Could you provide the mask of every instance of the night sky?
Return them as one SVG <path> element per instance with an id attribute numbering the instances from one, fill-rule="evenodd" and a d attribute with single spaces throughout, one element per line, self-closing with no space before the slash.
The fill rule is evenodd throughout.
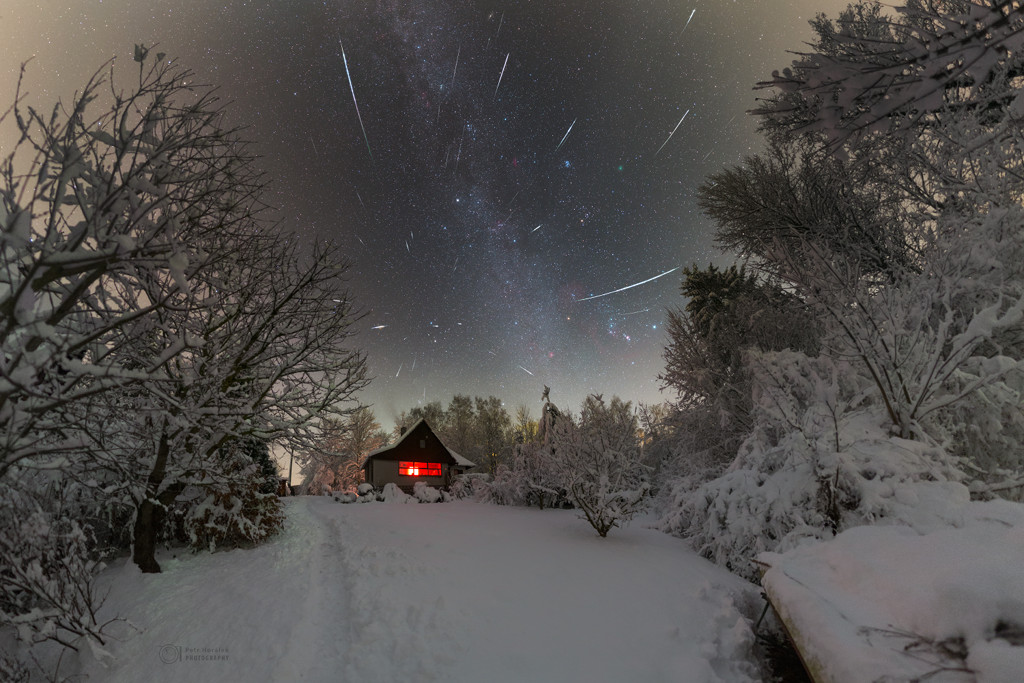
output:
<path id="1" fill-rule="evenodd" d="M 5 0 L 0 7 L 0 94 L 7 109 L 20 63 L 34 56 L 27 73 L 28 101 L 46 107 L 74 92 L 101 63 L 117 54 L 118 72 L 130 75 L 133 43 L 152 44 L 197 72 L 198 80 L 219 86 L 235 124 L 246 124 L 272 182 L 267 200 L 278 208 L 281 225 L 309 242 L 335 240 L 350 259 L 350 290 L 365 316 L 356 341 L 367 353 L 374 381 L 362 397 L 387 427 L 397 413 L 432 399 L 447 404 L 454 393 L 501 397 L 510 411 L 524 403 L 537 415 L 544 384 L 556 404 L 575 409 L 591 391 L 649 402 L 669 399 L 659 389 L 665 308 L 681 305 L 679 268 L 730 261 L 712 246 L 712 227 L 696 206 L 696 189 L 707 175 L 760 149 L 754 121 L 743 113 L 755 104 L 754 83 L 786 65 L 812 35 L 807 22 L 819 11 L 835 16 L 846 0 L 577 0 L 570 2 L 468 2 L 460 0 L 305 1 L 111 0 Z M 0 135 L 0 150 L 5 156 L 12 140 L 9 126 Z"/>

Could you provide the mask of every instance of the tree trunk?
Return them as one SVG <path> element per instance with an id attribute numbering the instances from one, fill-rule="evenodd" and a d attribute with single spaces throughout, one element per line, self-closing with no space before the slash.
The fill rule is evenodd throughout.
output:
<path id="1" fill-rule="evenodd" d="M 161 569 L 155 558 L 156 538 L 163 511 L 166 505 L 172 502 L 177 493 L 166 502 L 164 501 L 170 492 L 166 491 L 158 495 L 159 489 L 165 478 L 170 446 L 166 429 L 166 422 L 161 429 L 161 435 L 157 450 L 157 456 L 148 478 L 145 496 L 138 507 L 133 532 L 133 561 L 143 573 L 160 573 Z"/>
<path id="2" fill-rule="evenodd" d="M 147 498 L 138 506 L 133 532 L 133 561 L 143 573 L 159 573 L 161 569 L 155 558 L 157 523 L 157 508 L 152 499 Z"/>

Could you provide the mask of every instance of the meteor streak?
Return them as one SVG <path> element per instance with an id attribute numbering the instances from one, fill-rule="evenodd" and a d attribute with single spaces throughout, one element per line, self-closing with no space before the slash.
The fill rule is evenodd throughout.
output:
<path id="1" fill-rule="evenodd" d="M 510 53 L 508 53 L 502 68 L 495 90 L 494 95 L 492 99 L 496 97 L 504 73 L 509 59 Z"/>
<path id="2" fill-rule="evenodd" d="M 663 143 L 656 152 L 655 157 L 661 151 L 674 134 L 688 114 L 690 110 L 688 109 L 672 131 Z"/>
<path id="3" fill-rule="evenodd" d="M 339 45 L 341 46 L 342 54 L 348 80 L 359 122 L 371 160 L 373 159 L 367 135 L 361 118 L 361 114 L 359 110 L 349 69 L 342 42 L 339 38 Z"/>
<path id="4" fill-rule="evenodd" d="M 518 366 L 518 367 L 531 376 L 534 376 L 534 373 L 531 372 L 521 365 Z"/>
<path id="5" fill-rule="evenodd" d="M 556 148 L 555 153 L 560 148 L 567 138 L 569 134 L 577 119 L 573 119 L 575 120 L 570 125 L 567 131 Z"/>
<path id="6" fill-rule="evenodd" d="M 458 45 L 457 56 L 455 62 L 451 84 L 450 88 L 454 88 L 455 78 L 456 76 L 459 59 L 461 52 L 461 45 Z"/>
<path id="7" fill-rule="evenodd" d="M 679 269 L 679 266 L 646 280 L 639 282 L 607 292 L 577 300 L 580 302 L 598 298 L 617 293 L 645 284 L 660 278 L 673 272 Z"/>
<path id="8" fill-rule="evenodd" d="M 399 375 L 403 366 L 404 366 L 404 363 L 402 363 L 396 373 L 395 377 L 397 378 Z"/>
<path id="9" fill-rule="evenodd" d="M 689 24 L 692 20 L 696 10 L 695 8 L 691 13 L 686 23 L 682 32 L 680 33 L 685 32 L 685 31 Z"/>
<path id="10" fill-rule="evenodd" d="M 468 121 L 463 128 L 455 161 L 455 172 L 457 173 L 459 163 L 466 129 L 468 126 Z"/>
<path id="11" fill-rule="evenodd" d="M 531 233 L 535 232 L 541 228 L 543 224 L 539 224 L 538 226 L 531 231 Z"/>
<path id="12" fill-rule="evenodd" d="M 383 329 L 387 327 L 387 325 L 381 324 L 382 325 L 377 325 L 370 328 L 372 330 L 378 330 Z"/>

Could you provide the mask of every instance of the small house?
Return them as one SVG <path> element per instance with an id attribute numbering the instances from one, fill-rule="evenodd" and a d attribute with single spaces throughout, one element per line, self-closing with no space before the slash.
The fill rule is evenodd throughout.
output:
<path id="1" fill-rule="evenodd" d="M 473 468 L 475 464 L 446 447 L 424 419 L 420 419 L 411 427 L 406 430 L 394 444 L 376 449 L 368 454 L 361 467 L 365 474 L 365 480 L 377 489 L 383 488 L 388 483 L 394 483 L 407 492 L 411 492 L 415 483 L 419 480 L 434 488 L 447 488 L 455 476 Z"/>

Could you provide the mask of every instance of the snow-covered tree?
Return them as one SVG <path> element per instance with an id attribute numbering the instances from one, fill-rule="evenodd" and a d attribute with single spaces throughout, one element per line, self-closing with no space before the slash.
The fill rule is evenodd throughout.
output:
<path id="1" fill-rule="evenodd" d="M 511 419 L 501 400 L 493 395 L 485 399 L 479 397 L 475 397 L 475 409 L 478 445 L 480 449 L 477 464 L 484 470 L 492 474 L 497 470 L 498 465 L 503 463 L 511 449 L 512 439 L 512 426 Z"/>
<path id="2" fill-rule="evenodd" d="M 147 384 L 156 392 L 168 389 L 162 366 L 197 346 L 184 330 L 159 329 L 158 316 L 170 309 L 202 306 L 192 295 L 188 275 L 209 262 L 188 244 L 188 225 L 199 214 L 218 215 L 209 169 L 225 142 L 202 126 L 211 98 L 197 98 L 174 109 L 166 99 L 190 74 L 159 59 L 147 69 L 144 49 L 139 48 L 139 81 L 125 94 L 100 71 L 67 106 L 57 105 L 47 116 L 24 104 L 19 94 L 0 122 L 17 128 L 16 145 L 0 166 L 0 498 L 14 506 L 0 528 L 4 543 L 0 619 L 72 647 L 102 642 L 91 581 L 98 547 L 89 524 L 108 528 L 125 521 L 104 498 L 123 494 L 128 464 L 105 448 L 109 431 L 116 429 L 115 396 L 140 395 Z M 149 363 L 132 365 L 122 360 L 141 344 L 150 350 Z M 167 124 L 171 112 L 180 126 L 172 130 Z M 109 105 L 95 112 L 105 96 Z"/>
<path id="3" fill-rule="evenodd" d="M 217 449 L 236 438 L 251 435 L 308 450 L 316 449 L 325 417 L 343 417 L 354 408 L 347 405 L 353 394 L 366 384 L 364 357 L 348 345 L 354 316 L 351 302 L 342 287 L 344 268 L 331 250 L 315 254 L 310 260 L 298 254 L 295 242 L 279 236 L 270 241 L 262 238 L 237 245 L 229 255 L 234 261 L 224 270 L 231 275 L 219 282 L 221 303 L 204 315 L 180 322 L 193 325 L 196 336 L 204 341 L 199 350 L 165 366 L 176 393 L 149 393 L 145 398 L 153 408 L 151 418 L 140 424 L 140 435 L 152 435 L 137 453 L 136 461 L 143 466 L 133 494 L 138 505 L 135 540 L 136 560 L 154 569 L 148 558 L 154 525 L 149 516 L 172 501 L 187 486 L 217 485 L 222 472 L 217 465 Z"/>
<path id="4" fill-rule="evenodd" d="M 540 508 L 568 505 L 561 479 L 561 473 L 551 439 L 556 421 L 572 421 L 570 416 L 562 414 L 556 406 L 548 401 L 547 389 L 544 395 L 545 401 L 539 423 L 529 420 L 528 409 L 523 405 L 517 411 L 517 422 L 516 443 L 513 444 L 508 462 L 500 465 L 487 489 L 486 500 L 500 504 L 521 505 L 536 505 Z"/>
<path id="5" fill-rule="evenodd" d="M 643 464 L 638 435 L 638 423 L 630 403 L 615 397 L 607 404 L 600 395 L 590 395 L 583 403 L 578 425 L 566 417 L 553 420 L 547 439 L 560 485 L 565 489 L 568 498 L 601 537 L 605 537 L 611 529 L 629 521 L 645 505 L 650 486 L 648 478 L 649 468 Z"/>
<path id="6" fill-rule="evenodd" d="M 222 127 L 224 112 L 211 90 L 188 85 L 189 73 L 161 59 L 154 62 L 139 48 L 139 82 L 126 94 L 114 93 L 110 109 L 91 121 L 85 111 L 99 85 L 93 82 L 76 101 L 68 121 L 15 114 L 18 124 L 37 155 L 34 187 L 8 162 L 3 214 L 9 311 L 4 355 L 8 410 L 4 467 L 23 460 L 74 451 L 62 464 L 68 472 L 95 480 L 105 496 L 119 497 L 134 511 L 133 555 L 147 571 L 159 570 L 152 555 L 162 513 L 189 487 L 223 491 L 250 477 L 246 467 L 228 466 L 223 448 L 246 437 L 311 445 L 323 418 L 347 413 L 346 400 L 366 383 L 363 356 L 348 345 L 355 313 L 344 288 L 344 261 L 331 247 L 304 255 L 295 240 L 267 227 L 261 215 L 263 180 L 238 134 Z M 22 208 L 27 197 L 47 210 Z"/>
<path id="7" fill-rule="evenodd" d="M 322 442 L 317 449 L 306 454 L 303 481 L 307 491 L 354 491 L 363 480 L 361 466 L 367 454 L 373 450 L 385 445 L 387 434 L 383 432 L 370 407 L 362 406 L 353 412 L 343 420 L 329 419 L 324 422 Z"/>
<path id="8" fill-rule="evenodd" d="M 718 223 L 720 243 L 749 259 L 748 266 L 777 282 L 801 301 L 820 333 L 820 351 L 747 348 L 742 356 L 750 374 L 750 431 L 722 475 L 710 481 L 675 480 L 664 519 L 668 530 L 693 538 L 702 552 L 750 577 L 756 573 L 749 560 L 762 550 L 788 547 L 805 537 L 822 537 L 852 525 L 891 520 L 912 523 L 941 512 L 943 507 L 917 502 L 974 495 L 1013 495 L 1023 484 L 1021 390 L 1024 379 L 1024 180 L 1024 131 L 1020 95 L 1019 40 L 1022 18 L 1018 4 L 961 2 L 908 3 L 894 20 L 884 17 L 876 3 L 855 4 L 834 24 L 821 17 L 814 24 L 819 36 L 812 53 L 801 55 L 791 72 L 772 82 L 780 91 L 758 112 L 770 142 L 768 151 L 714 177 L 701 190 L 702 205 Z"/>
<path id="9" fill-rule="evenodd" d="M 72 428 L 97 395 L 132 383 L 159 382 L 158 369 L 196 341 L 172 328 L 152 336 L 156 313 L 189 299 L 188 270 L 202 267 L 206 257 L 190 249 L 182 227 L 196 214 L 212 208 L 214 188 L 202 169 L 225 144 L 202 127 L 211 100 L 206 97 L 174 111 L 179 127 L 168 126 L 168 98 L 190 74 L 161 62 L 141 72 L 137 86 L 127 94 L 115 92 L 110 108 L 96 114 L 90 106 L 110 84 L 100 71 L 66 108 L 57 105 L 48 116 L 25 106 L 19 96 L 0 122 L 17 126 L 17 144 L 0 166 L 0 477 L 16 464 L 58 467 L 68 458 L 83 458 L 89 451 L 89 432 Z M 148 334 L 152 344 L 152 363 L 129 368 L 119 357 Z M 148 285 L 163 282 L 160 293 Z"/>
<path id="10" fill-rule="evenodd" d="M 1001 53 L 1017 43 L 1023 19 L 1017 6 L 1007 3 L 983 6 L 970 2 L 931 3 L 926 7 L 913 2 L 900 9 L 900 20 L 885 18 L 871 2 L 852 6 L 835 25 L 819 17 L 817 50 L 798 59 L 791 73 L 799 88 L 773 81 L 781 92 L 759 112 L 772 136 L 775 158 L 747 160 L 742 167 L 717 174 L 701 190 L 703 207 L 719 222 L 721 243 L 755 259 L 755 266 L 785 281 L 824 321 L 829 354 L 856 358 L 872 379 L 894 428 L 905 438 L 918 430 L 920 420 L 1013 370 L 1011 363 L 988 364 L 1000 371 L 954 390 L 950 382 L 960 365 L 979 352 L 1013 357 L 1019 352 L 1020 304 L 1019 235 L 1022 147 L 1016 83 L 1021 76 L 1016 53 Z M 896 125 L 898 135 L 879 135 L 854 120 L 864 114 Z M 815 145 L 822 132 L 849 124 L 839 147 Z M 796 108 L 816 126 L 798 125 L 781 113 Z M 832 117 L 829 102 L 847 101 L 849 112 Z M 905 79 L 880 63 L 887 60 L 909 70 Z M 874 89 L 880 81 L 893 91 L 883 97 Z M 990 58 L 977 52 L 982 42 L 992 50 Z"/>
<path id="11" fill-rule="evenodd" d="M 0 501 L 0 626 L 14 625 L 28 641 L 48 638 L 70 647 L 101 646 L 103 637 L 92 579 L 101 551 L 131 543 L 135 561 L 146 571 L 159 571 L 153 555 L 163 516 L 172 510 L 195 545 L 260 540 L 280 526 L 282 512 L 250 445 L 274 440 L 295 446 L 314 443 L 323 419 L 347 414 L 350 396 L 366 383 L 363 355 L 348 345 L 355 313 L 344 287 L 344 261 L 332 248 L 303 254 L 296 241 L 267 225 L 262 216 L 263 179 L 237 132 L 224 127 L 224 109 L 210 88 L 192 86 L 192 74 L 139 45 L 135 52 L 139 75 L 124 92 L 101 72 L 66 107 L 59 105 L 46 117 L 17 99 L 0 121 L 16 127 L 18 143 L 0 166 Z"/>
<path id="12" fill-rule="evenodd" d="M 529 407 L 521 404 L 516 407 L 513 429 L 513 438 L 516 444 L 523 444 L 535 442 L 537 438 L 538 422 L 532 419 L 530 412 Z"/>
<path id="13" fill-rule="evenodd" d="M 910 0 L 894 9 L 898 16 L 886 17 L 877 1 L 862 1 L 852 4 L 834 24 L 821 16 L 813 23 L 819 39 L 808 53 L 799 53 L 791 68 L 773 72 L 772 79 L 758 85 L 775 91 L 755 113 L 763 118 L 769 128 L 779 126 L 795 130 L 821 132 L 839 144 L 857 133 L 904 132 L 932 124 L 943 111 L 955 113 L 967 110 L 986 119 L 999 118 L 1017 98 L 1005 90 L 1006 81 L 1021 76 L 1021 51 L 1024 46 L 1024 12 L 1017 0 Z"/>
<path id="14" fill-rule="evenodd" d="M 474 407 L 472 399 L 467 395 L 456 394 L 452 398 L 445 412 L 445 423 L 441 430 L 441 435 L 446 445 L 453 449 L 461 455 L 472 459 L 471 451 L 474 445 L 475 417 Z"/>
<path id="15" fill-rule="evenodd" d="M 746 349 L 753 348 L 764 351 L 796 348 L 813 352 L 817 345 L 816 323 L 799 299 L 734 266 L 722 270 L 710 265 L 706 270 L 694 267 L 685 269 L 681 292 L 688 300 L 683 310 L 669 310 L 666 328 L 669 341 L 664 353 L 666 367 L 660 378 L 666 387 L 676 391 L 677 397 L 671 420 L 676 428 L 674 450 L 685 453 L 686 469 L 708 477 L 717 473 L 735 456 L 736 448 L 750 431 L 751 390 L 749 373 L 744 361 Z"/>

